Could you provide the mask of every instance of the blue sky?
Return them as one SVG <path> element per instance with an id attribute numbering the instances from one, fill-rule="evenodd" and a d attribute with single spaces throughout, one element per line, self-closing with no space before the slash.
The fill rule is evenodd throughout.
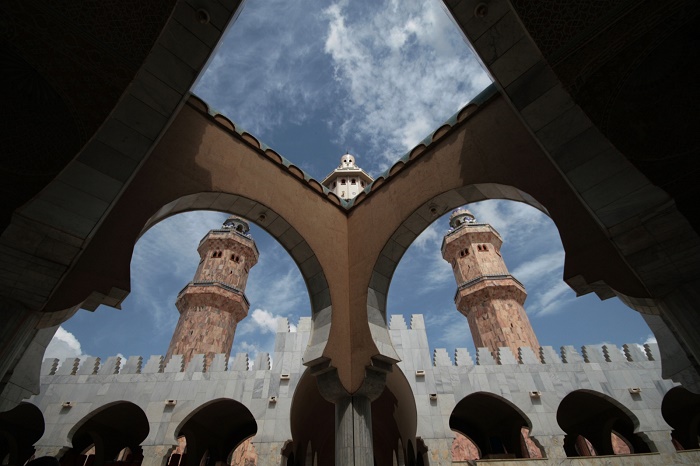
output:
<path id="1" fill-rule="evenodd" d="M 336 167 L 346 150 L 355 155 L 359 165 L 373 176 L 378 175 L 462 107 L 491 82 L 438 1 L 341 1 L 337 2 L 249 0 L 193 90 L 210 105 L 319 180 Z M 178 317 L 174 303 L 177 292 L 191 279 L 198 263 L 196 246 L 207 230 L 219 227 L 227 214 L 195 211 L 174 217 L 155 226 L 137 243 L 132 260 L 132 291 L 120 310 L 101 307 L 94 313 L 82 310 L 62 326 L 45 354 L 54 357 L 164 354 Z M 556 228 L 547 216 L 528 206 L 506 201 L 486 201 L 469 207 L 479 221 L 491 223 L 505 239 L 502 254 L 511 272 L 526 286 L 529 294 L 525 306 L 541 345 L 563 345 L 643 343 L 652 335 L 639 315 L 615 299 L 602 302 L 594 295 L 577 298 L 562 280 L 564 254 Z M 431 347 L 465 347 L 474 350 L 466 319 L 456 311 L 453 298 L 456 287 L 449 264 L 441 259 L 439 247 L 448 225 L 444 217 L 432 224 L 412 245 L 397 268 L 389 293 L 389 314 L 425 314 Z M 292 323 L 310 314 L 309 299 L 301 275 L 286 251 L 261 229 L 251 228 L 260 252 L 260 262 L 252 269 L 246 293 L 251 304 L 249 315 L 238 327 L 232 353 L 272 351 L 276 316 L 288 317 Z"/>

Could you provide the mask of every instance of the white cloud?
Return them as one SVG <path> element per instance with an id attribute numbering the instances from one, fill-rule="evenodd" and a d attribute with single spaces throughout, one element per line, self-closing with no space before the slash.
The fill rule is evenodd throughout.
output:
<path id="1" fill-rule="evenodd" d="M 247 2 L 239 17 L 226 34 L 215 56 L 196 86 L 196 93 L 209 102 L 220 112 L 230 117 L 237 124 L 259 136 L 273 129 L 301 123 L 305 120 L 324 103 L 329 101 L 332 90 L 323 80 L 324 73 L 319 71 L 323 55 L 321 38 L 323 34 L 324 23 L 320 17 L 310 12 L 313 8 L 311 4 L 303 6 L 299 3 L 280 0 L 266 0 L 257 2 Z"/>
<path id="2" fill-rule="evenodd" d="M 546 280 L 553 274 L 561 277 L 560 271 L 563 270 L 564 258 L 564 250 L 559 250 L 540 255 L 527 262 L 522 263 L 510 272 L 521 281 L 531 283 Z M 563 284 L 560 277 L 558 281 Z"/>
<path id="3" fill-rule="evenodd" d="M 347 98 L 341 102 L 335 119 L 330 125 L 339 130 L 341 139 L 368 140 L 374 153 L 373 168 L 384 169 L 400 155 L 414 146 L 459 109 L 490 82 L 451 21 L 436 1 L 425 2 L 392 1 L 374 4 L 371 13 L 354 11 L 351 2 L 338 2 L 325 9 L 325 16 L 329 22 L 324 51 L 332 58 L 337 84 L 347 92 Z"/>
<path id="4" fill-rule="evenodd" d="M 449 353 L 456 348 L 474 347 L 474 343 L 471 334 L 468 323 L 467 318 L 453 308 L 451 309 L 426 312 L 424 318 L 427 329 L 441 329 L 441 331 L 433 334 L 437 337 L 436 341 L 430 341 L 431 346 L 446 348 Z"/>
<path id="5" fill-rule="evenodd" d="M 252 319 L 254 323 L 258 326 L 263 333 L 275 333 L 277 329 L 277 320 L 279 316 L 275 316 L 270 312 L 265 310 L 259 309 L 255 309 L 252 314 Z"/>
<path id="6" fill-rule="evenodd" d="M 59 326 L 56 333 L 46 348 L 45 358 L 58 358 L 62 362 L 67 358 L 80 358 L 89 357 L 89 355 L 83 353 L 79 340 L 70 332 Z"/>
<path id="7" fill-rule="evenodd" d="M 237 334 L 243 335 L 258 334 L 276 334 L 278 319 L 286 317 L 263 309 L 258 308 L 253 311 L 247 318 L 242 321 L 237 330 Z M 296 332 L 297 328 L 295 324 L 290 324 L 290 332 Z"/>
<path id="8" fill-rule="evenodd" d="M 424 251 L 431 248 L 440 248 L 444 233 L 440 234 L 440 229 L 445 225 L 441 225 L 441 222 L 434 222 L 417 237 L 412 244 Z"/>
<path id="9" fill-rule="evenodd" d="M 529 311 L 534 315 L 540 317 L 555 313 L 565 308 L 566 304 L 573 300 L 573 292 L 564 281 L 559 281 L 544 290 L 539 292 L 535 296 L 535 302 L 533 306 L 527 306 Z M 565 296 L 569 293 L 569 297 Z"/>

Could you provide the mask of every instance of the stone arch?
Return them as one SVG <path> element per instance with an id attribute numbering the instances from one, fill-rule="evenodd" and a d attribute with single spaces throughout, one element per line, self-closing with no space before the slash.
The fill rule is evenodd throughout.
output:
<path id="1" fill-rule="evenodd" d="M 240 402 L 226 398 L 220 398 L 208 402 L 192 410 L 180 423 L 175 430 L 175 437 L 184 435 L 187 443 L 187 453 L 183 455 L 180 464 L 184 466 L 198 466 L 203 456 L 208 452 L 210 457 L 217 461 L 225 462 L 233 450 L 244 441 L 257 433 L 257 424 L 250 410 Z"/>
<path id="2" fill-rule="evenodd" d="M 403 444 L 399 438 L 397 448 L 395 454 L 397 466 L 405 466 L 405 456 Z"/>
<path id="3" fill-rule="evenodd" d="M 31 457 L 35 450 L 33 446 L 44 434 L 45 426 L 43 415 L 37 407 L 29 403 L 23 402 L 11 410 L 0 413 L 0 464 L 7 458 L 9 465 L 15 464 L 19 465 L 23 464 Z"/>
<path id="4" fill-rule="evenodd" d="M 220 211 L 245 218 L 267 232 L 276 239 L 289 254 L 297 265 L 307 286 L 313 315 L 329 306 L 330 300 L 327 281 L 319 263 L 310 246 L 297 230 L 271 208 L 248 198 L 232 194 L 212 192 L 203 192 L 184 196 L 165 205 L 149 218 L 138 236 L 139 238 L 154 225 L 170 217 L 181 213 L 199 210 Z"/>
<path id="5" fill-rule="evenodd" d="M 455 431 L 455 438 L 452 443 L 451 448 L 451 455 L 452 461 L 463 461 L 476 460 L 482 457 L 482 454 L 477 444 L 467 436 L 460 432 Z"/>
<path id="6" fill-rule="evenodd" d="M 62 465 L 79 464 L 81 456 L 85 450 L 94 444 L 94 466 L 100 466 L 115 459 L 121 450 L 127 446 L 136 456 L 141 456 L 141 449 L 140 445 L 148 436 L 150 429 L 148 419 L 142 408 L 135 404 L 127 401 L 116 401 L 99 407 L 85 416 L 71 428 L 68 434 L 68 441 L 74 448 L 62 458 Z"/>
<path id="7" fill-rule="evenodd" d="M 678 450 L 695 449 L 700 448 L 699 436 L 700 434 L 700 395 L 691 392 L 681 386 L 676 386 L 667 392 L 662 400 L 661 411 L 664 420 L 673 428 L 672 435 L 673 442 Z"/>
<path id="8" fill-rule="evenodd" d="M 386 383 L 381 394 L 371 404 L 373 449 L 376 466 L 391 466 L 396 444 L 399 449 L 399 457 L 402 462 L 406 454 L 402 446 L 415 441 L 417 422 L 417 410 L 413 393 L 409 383 L 402 371 L 396 366 L 386 375 Z M 334 463 L 335 441 L 335 409 L 334 404 L 326 400 L 319 389 L 318 384 L 325 381 L 317 378 L 307 369 L 302 376 L 293 395 L 290 416 L 292 436 L 295 447 L 294 453 L 296 458 L 307 458 L 312 451 L 317 456 L 319 464 L 330 464 Z"/>
<path id="9" fill-rule="evenodd" d="M 332 403 L 323 398 L 318 388 L 316 377 L 307 368 L 302 375 L 293 394 L 290 411 L 290 424 L 294 449 L 287 457 L 302 458 L 307 458 L 307 449 L 311 449 L 317 453 L 319 464 L 332 464 L 335 460 L 335 433 L 335 407 Z"/>
<path id="10" fill-rule="evenodd" d="M 531 421 L 517 406 L 505 399 L 494 394 L 483 392 L 476 392 L 465 397 L 457 403 L 450 416 L 449 424 L 451 429 L 469 438 L 476 446 L 484 459 L 493 458 L 528 458 L 527 449 L 523 447 L 521 440 L 522 427 L 532 428 Z"/>
<path id="11" fill-rule="evenodd" d="M 449 190 L 425 202 L 400 223 L 386 242 L 373 268 L 369 289 L 368 306 L 374 313 L 379 312 L 385 319 L 387 298 L 391 279 L 395 270 L 404 254 L 417 237 L 431 224 L 441 216 L 456 208 L 468 204 L 488 200 L 507 200 L 525 203 L 548 215 L 547 209 L 531 196 L 514 187 L 491 183 L 466 186 L 462 188 Z"/>
<path id="12" fill-rule="evenodd" d="M 564 448 L 568 457 L 595 455 L 610 455 L 619 454 L 624 451 L 614 445 L 617 441 L 615 435 L 631 448 L 630 453 L 647 453 L 651 451 L 650 447 L 641 436 L 635 433 L 639 426 L 639 420 L 630 410 L 618 401 L 604 394 L 589 390 L 577 390 L 566 395 L 561 401 L 557 410 L 557 421 L 560 427 L 566 434 L 564 441 Z M 583 447 L 584 440 L 592 444 L 593 450 Z"/>
<path id="13" fill-rule="evenodd" d="M 371 405 L 372 419 L 372 434 L 375 462 L 376 466 L 391 466 L 394 449 L 394 445 L 398 445 L 402 451 L 402 445 L 416 441 L 417 419 L 417 411 L 414 395 L 410 385 L 403 372 L 398 366 L 394 366 L 392 371 L 386 375 L 386 384 L 382 393 Z M 401 451 L 399 458 L 403 461 L 405 452 Z"/>
<path id="14" fill-rule="evenodd" d="M 367 294 L 367 309 L 370 332 L 382 355 L 389 360 L 399 360 L 393 348 L 387 329 L 386 309 L 389 290 L 393 275 L 401 259 L 410 246 L 423 231 L 442 215 L 460 206 L 489 199 L 508 200 L 525 203 L 548 215 L 547 209 L 530 195 L 514 187 L 493 183 L 466 186 L 444 192 L 425 202 L 402 221 L 385 243 L 373 267 Z"/>

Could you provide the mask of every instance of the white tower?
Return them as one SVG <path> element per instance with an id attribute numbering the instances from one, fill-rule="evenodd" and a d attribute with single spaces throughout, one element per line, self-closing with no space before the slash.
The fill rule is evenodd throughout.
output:
<path id="1" fill-rule="evenodd" d="M 373 178 L 355 164 L 355 157 L 347 153 L 342 156 L 340 165 L 329 174 L 321 183 L 342 199 L 348 200 L 353 198 L 363 190 L 369 184 L 373 181 Z"/>

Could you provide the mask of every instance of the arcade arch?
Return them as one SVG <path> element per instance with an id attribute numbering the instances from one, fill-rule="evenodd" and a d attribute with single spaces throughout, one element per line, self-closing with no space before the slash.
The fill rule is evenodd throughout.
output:
<path id="1" fill-rule="evenodd" d="M 568 457 L 602 455 L 609 455 L 633 453 L 647 453 L 651 451 L 649 446 L 635 431 L 639 425 L 638 419 L 625 407 L 615 400 L 601 393 L 585 390 L 577 390 L 570 393 L 562 399 L 557 410 L 557 422 L 566 435 L 564 439 L 564 449 Z"/>
<path id="2" fill-rule="evenodd" d="M 691 392 L 681 386 L 677 386 L 668 391 L 662 401 L 661 410 L 664 420 L 673 428 L 672 435 L 672 439 L 677 450 L 696 449 L 700 448 L 700 395 Z"/>
<path id="3" fill-rule="evenodd" d="M 179 461 L 181 466 L 199 466 L 206 456 L 206 465 L 225 464 L 232 451 L 245 440 L 257 433 L 257 424 L 251 412 L 241 403 L 231 399 L 218 399 L 209 402 L 197 408 L 182 421 L 175 431 L 175 436 L 184 436 L 186 440 L 186 452 Z"/>
<path id="4" fill-rule="evenodd" d="M 0 413 L 0 464 L 22 465 L 32 456 L 35 450 L 33 446 L 42 436 L 45 428 L 43 415 L 37 407 L 29 403 L 23 402 L 11 410 Z"/>
<path id="5" fill-rule="evenodd" d="M 629 308 L 618 299 L 600 300 L 594 295 L 577 297 L 562 279 L 565 262 L 564 252 L 556 225 L 543 211 L 525 203 L 506 200 L 486 200 L 466 205 L 475 215 L 478 222 L 491 223 L 504 239 L 500 253 L 514 277 L 523 283 L 528 294 L 525 307 L 541 344 L 554 346 L 571 345 L 578 347 L 598 340 L 611 341 L 619 345 L 644 340 L 651 332 L 641 315 Z M 468 347 L 472 345 L 467 319 L 457 310 L 454 300 L 456 285 L 450 264 L 440 256 L 441 243 L 449 227 L 449 213 L 435 218 L 413 241 L 400 259 L 392 273 L 387 304 L 390 313 L 398 311 L 405 314 L 423 313 L 431 346 L 446 347 L 449 353 L 456 347 Z M 613 326 L 600 326 L 602 318 L 621 323 Z M 568 328 L 576 328 L 578 332 L 567 332 Z M 384 261 L 378 268 L 387 267 Z M 594 340 L 585 335 L 595 335 Z"/>
<path id="6" fill-rule="evenodd" d="M 147 437 L 150 429 L 149 422 L 143 410 L 135 404 L 127 401 L 117 401 L 97 408 L 87 415 L 72 428 L 67 436 L 73 448 L 61 458 L 61 466 L 75 466 L 86 463 L 86 452 L 94 446 L 94 457 L 91 461 L 93 466 L 101 466 L 115 461 L 122 450 L 128 447 L 134 456 L 141 456 L 141 444 Z"/>
<path id="7" fill-rule="evenodd" d="M 404 374 L 397 366 L 392 371 L 387 374 L 386 385 L 380 396 L 371 403 L 374 461 L 377 466 L 392 466 L 396 457 L 401 465 L 406 457 L 406 464 L 410 464 L 410 454 L 403 449 L 403 445 L 410 445 L 416 440 L 417 412 L 412 390 Z M 319 391 L 315 377 L 307 369 L 301 377 L 294 394 L 290 414 L 293 448 L 287 448 L 286 458 L 315 458 L 319 464 L 333 464 L 335 452 L 335 411 L 333 403 L 325 400 Z"/>
<path id="8" fill-rule="evenodd" d="M 523 439 L 523 428 L 530 429 L 531 423 L 524 413 L 514 405 L 506 400 L 496 395 L 483 392 L 478 392 L 467 396 L 458 402 L 451 414 L 449 424 L 451 429 L 469 438 L 477 447 L 483 459 L 496 458 L 530 458 L 530 453 Z"/>

